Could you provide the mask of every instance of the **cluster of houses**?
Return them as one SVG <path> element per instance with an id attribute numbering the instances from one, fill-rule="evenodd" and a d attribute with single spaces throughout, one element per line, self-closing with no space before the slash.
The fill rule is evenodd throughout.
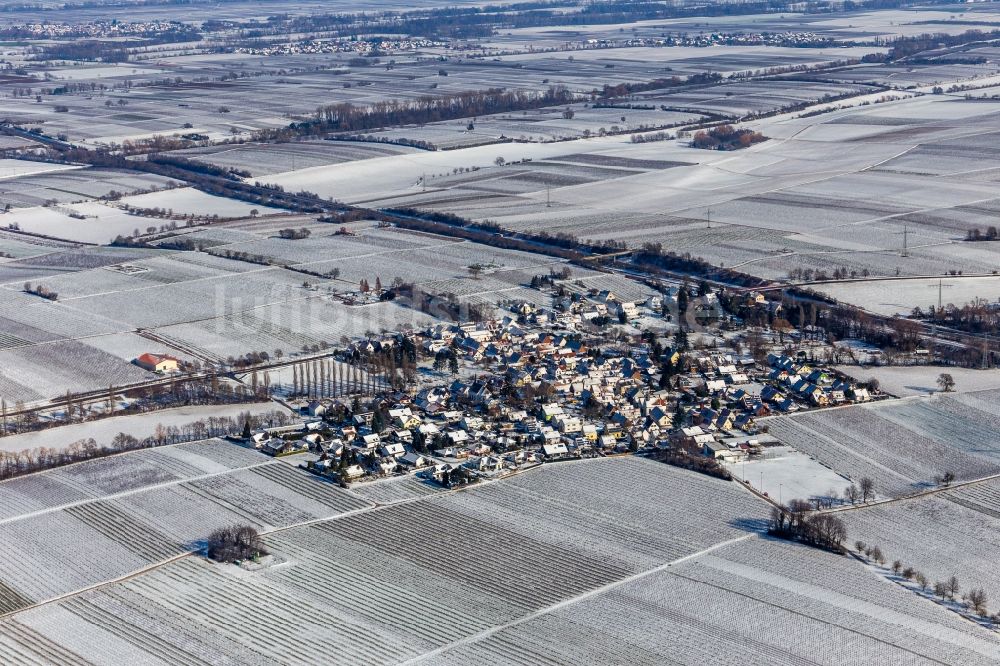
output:
<path id="1" fill-rule="evenodd" d="M 791 31 L 787 32 L 772 32 L 699 33 L 694 35 L 683 33 L 662 37 L 633 37 L 626 39 L 587 39 L 584 43 L 584 48 L 667 47 L 681 46 L 688 47 L 706 47 L 715 45 L 776 46 L 825 44 L 829 39 L 815 33 Z"/>
<path id="2" fill-rule="evenodd" d="M 360 55 L 368 55 L 380 53 L 389 53 L 406 52 L 422 49 L 446 46 L 444 42 L 414 37 L 414 38 L 371 40 L 344 39 L 306 40 L 260 47 L 237 47 L 234 52 L 252 55 L 265 56 L 311 54 L 348 53 L 356 53 Z"/>
<path id="3" fill-rule="evenodd" d="M 510 304 L 510 315 L 481 323 L 437 324 L 407 335 L 406 345 L 421 351 L 430 385 L 384 392 L 366 405 L 335 399 L 304 401 L 298 405 L 308 420 L 300 428 L 254 433 L 254 445 L 272 455 L 309 453 L 307 466 L 315 472 L 350 481 L 421 470 L 424 475 L 446 484 L 494 475 L 540 462 L 682 447 L 716 459 L 732 461 L 757 454 L 772 441 L 756 423 L 760 417 L 872 398 L 866 390 L 830 369 L 787 356 L 770 354 L 766 364 L 734 349 L 693 350 L 679 345 L 678 336 L 666 337 L 667 329 L 621 340 L 586 331 L 587 314 L 621 312 L 624 319 L 661 316 L 661 302 L 631 303 L 605 291 L 544 308 L 522 302 Z M 403 334 L 356 341 L 344 356 L 357 360 L 383 353 L 403 342 Z"/>
<path id="4" fill-rule="evenodd" d="M 872 397 L 867 387 L 858 385 L 839 375 L 823 368 L 782 355 L 770 354 L 767 359 L 771 369 L 768 377 L 771 383 L 761 391 L 761 398 L 772 405 L 780 412 L 789 412 L 796 411 L 804 404 L 816 407 L 834 406 L 843 404 L 869 402 Z"/>
<path id="5" fill-rule="evenodd" d="M 76 23 L 28 23 L 12 26 L 35 38 L 84 37 L 102 38 L 130 36 L 130 37 L 161 33 L 176 30 L 179 26 L 178 22 L 153 20 L 136 22 L 99 20 L 94 22 Z"/>

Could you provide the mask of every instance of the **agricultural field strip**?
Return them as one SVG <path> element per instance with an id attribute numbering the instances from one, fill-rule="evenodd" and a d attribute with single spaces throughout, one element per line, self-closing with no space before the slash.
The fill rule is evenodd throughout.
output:
<path id="1" fill-rule="evenodd" d="M 304 527 L 350 518 L 359 514 L 433 499 L 465 490 L 467 488 L 458 488 L 442 491 L 434 495 L 417 496 L 377 505 L 367 499 L 350 492 L 351 496 L 370 505 L 328 516 L 307 520 L 294 524 L 262 530 L 261 535 L 268 536 Z M 6 613 L 0 613 L 0 619 L 15 616 L 20 613 L 66 600 L 96 590 L 133 579 L 189 556 L 196 552 L 192 550 L 176 554 L 169 558 L 138 569 L 116 578 L 100 582 L 53 597 L 33 602 L 29 605 Z M 150 486 L 105 497 L 85 500 L 0 521 L 1 524 L 48 513 L 77 505 L 138 494 L 152 489 L 174 486 L 198 479 L 184 479 Z M 242 468 L 248 470 L 275 465 L 285 465 L 282 461 L 271 460 L 263 463 Z M 241 470 L 237 469 L 224 472 L 209 474 L 198 478 L 210 478 Z M 223 503 L 212 495 L 209 499 L 214 502 Z M 503 480 L 485 481 L 485 484 Z"/>
<path id="2" fill-rule="evenodd" d="M 97 502 L 101 502 L 114 500 L 151 491 L 180 485 L 220 476 L 230 475 L 241 470 L 250 470 L 260 467 L 282 464 L 279 460 L 267 460 L 263 462 L 241 467 L 214 472 L 192 477 L 177 479 L 145 486 L 107 495 L 88 498 L 11 517 L 0 519 L 0 525 L 8 524 L 70 509 Z"/>
<path id="3" fill-rule="evenodd" d="M 468 488 L 459 488 L 452 490 L 442 491 L 429 496 L 416 496 L 378 505 L 371 505 L 369 500 L 352 493 L 350 495 L 370 505 L 329 516 L 316 518 L 285 526 L 262 530 L 262 535 L 270 535 L 319 524 L 328 524 L 343 519 L 348 519 L 356 515 L 414 503 L 432 501 L 442 497 L 463 491 Z M 113 580 L 103 581 L 87 587 L 48 599 L 39 601 L 25 608 L 0 616 L 5 617 L 72 597 L 116 583 L 135 578 L 177 560 L 191 555 L 194 551 L 189 551 L 132 572 Z M 659 566 L 657 569 L 664 568 L 718 548 L 753 536 L 751 533 L 713 545 L 706 549 L 694 554 L 686 555 Z M 285 464 L 279 461 L 269 461 L 262 464 L 242 468 L 251 470 L 268 466 Z M 151 488 L 149 487 L 114 495 L 104 499 L 136 494 Z M 168 487 L 193 480 L 187 479 L 181 481 L 158 484 L 158 487 Z M 654 572 L 648 570 L 624 580 L 637 579 Z M 507 478 L 480 483 L 475 487 L 480 487 L 484 485 L 507 481 Z M 510 625 L 515 626 L 524 620 L 531 619 L 532 615 L 516 621 Z M 205 475 L 205 479 L 214 477 L 227 472 Z M 50 513 L 49 509 L 28 515 Z M 71 503 L 73 505 L 96 500 L 84 500 L 86 501 Z M 589 592 L 583 596 L 573 598 L 584 598 L 593 594 Z M 554 610 L 562 605 L 557 604 L 549 610 Z M 619 583 L 611 583 L 612 587 Z M 504 627 L 496 627 L 497 631 Z M 597 588 L 595 592 L 604 588 Z M 538 469 L 537 466 L 529 469 Z M 544 610 L 538 614 L 544 614 Z"/>
<path id="4" fill-rule="evenodd" d="M 303 527 L 335 521 L 369 511 L 375 511 L 409 504 L 422 501 L 429 501 L 464 491 L 471 487 L 459 487 L 452 489 L 440 490 L 432 494 L 412 496 L 383 502 L 378 502 L 357 493 L 349 492 L 353 497 L 372 504 L 372 506 L 364 507 L 328 517 L 321 517 L 286 526 L 276 528 L 261 533 L 267 535 L 276 534 Z M 514 472 L 500 479 L 487 479 L 476 484 L 473 488 L 480 488 L 490 484 L 505 482 L 512 477 L 540 468 L 540 464 Z"/>
<path id="5" fill-rule="evenodd" d="M 789 594 L 833 601 L 838 605 L 851 608 L 856 611 L 874 618 L 902 626 L 918 624 L 923 629 L 929 632 L 935 631 L 936 627 L 923 619 L 903 614 L 870 601 L 847 595 L 817 584 L 792 578 L 779 578 L 752 565 L 709 556 L 702 562 L 712 569 L 737 576 L 746 580 L 771 586 Z M 679 572 L 670 572 L 674 575 L 715 587 L 713 583 L 702 580 L 696 575 L 689 577 Z M 789 608 L 783 610 L 800 613 Z"/>
<path id="6" fill-rule="evenodd" d="M 313 292 L 304 296 L 292 298 L 281 298 L 283 299 L 262 303 L 255 303 L 249 307 L 243 308 L 227 314 L 231 315 L 240 312 L 248 312 L 256 310 L 298 302 L 302 302 L 312 300 L 322 300 L 325 296 Z M 218 314 L 206 317 L 197 317 L 189 320 L 173 321 L 169 323 L 151 327 L 156 329 L 183 324 L 189 324 L 201 322 L 211 321 L 219 318 Z M 134 331 L 138 329 L 124 322 L 116 322 L 126 327 L 126 331 Z M 165 285 L 153 285 L 148 288 L 161 288 Z M 329 281 L 321 281 L 316 284 L 329 284 Z M 276 267 L 272 267 L 264 270 L 278 270 Z M 70 305 L 71 309 L 77 310 Z M 116 294 L 122 292 L 111 292 Z"/>
<path id="7" fill-rule="evenodd" d="M 125 293 L 131 293 L 181 284 L 189 284 L 206 281 L 225 279 L 233 276 L 206 276 L 167 285 L 155 283 L 142 285 L 132 289 L 124 289 L 65 298 L 60 300 L 59 305 L 75 313 L 88 314 L 82 310 L 67 303 L 71 301 Z M 32 347 L 69 341 L 78 341 L 105 336 L 106 332 L 67 337 L 63 336 L 56 339 L 28 343 L 19 347 L 28 346 Z M 288 298 L 268 303 L 255 303 L 246 310 L 252 310 L 297 301 L 303 301 L 318 298 L 317 294 L 310 294 L 305 296 L 296 298 Z M 240 274 L 242 276 L 251 273 L 266 273 L 270 271 L 281 270 L 276 267 L 268 266 L 260 268 L 255 268 Z M 117 332 L 127 332 L 136 331 L 135 327 L 128 323 L 108 319 L 122 328 Z M 191 323 L 210 320 L 215 317 L 208 317 L 184 321 L 174 322 L 174 324 Z M 5 284 L 1 288 L 10 289 Z M 99 268 L 94 270 L 103 270 Z"/>
<path id="8" fill-rule="evenodd" d="M 163 283 L 150 283 L 132 288 L 120 289 L 77 296 L 73 296 L 59 299 L 61 303 L 76 300 L 121 293 L 130 293 L 168 286 Z M 231 275 L 209 275 L 201 277 L 169 283 L 170 286 L 182 284 L 189 284 L 207 281 L 223 279 L 234 277 Z M 253 273 L 263 273 L 271 271 L 279 270 L 279 267 L 271 266 L 263 266 L 259 268 L 253 268 L 239 274 L 239 278 Z M 3 284 L 3 288 L 8 288 L 14 282 Z M 90 270 L 103 270 L 103 268 L 98 268 Z"/>
<path id="9" fill-rule="evenodd" d="M 515 631 L 503 632 L 463 651 L 460 658 L 433 660 L 435 664 L 460 664 L 469 662 L 577 664 L 620 663 L 622 654 L 629 654 L 628 663 L 724 663 L 717 656 L 739 650 L 744 664 L 805 666 L 820 663 L 844 663 L 846 653 L 862 664 L 861 654 L 870 654 L 874 663 L 980 663 L 977 657 L 996 654 L 995 642 L 976 641 L 980 651 L 964 650 L 969 633 L 988 640 L 991 636 L 942 608 L 892 584 L 872 577 L 870 571 L 851 559 L 829 555 L 791 543 L 754 538 L 603 596 L 568 608 Z M 664 642 L 660 631 L 665 623 L 671 627 L 669 644 Z M 918 658 L 900 661 L 899 649 Z"/>
<path id="10" fill-rule="evenodd" d="M 833 513 L 858 511 L 890 504 L 911 501 L 942 493 L 948 500 L 955 501 L 955 499 L 948 496 L 949 492 L 1000 479 L 1000 474 L 995 474 L 979 478 L 930 489 L 903 496 L 872 501 L 866 504 L 850 505 L 823 510 L 822 513 Z M 964 506 L 961 502 L 956 502 Z"/>
<path id="11" fill-rule="evenodd" d="M 421 246 L 414 248 L 403 248 L 389 249 L 362 254 L 340 257 L 333 260 L 353 260 L 387 256 L 400 253 L 408 253 L 418 250 L 433 250 L 445 248 L 452 246 L 466 244 L 471 242 L 465 240 L 457 240 L 433 245 Z M 330 262 L 331 258 L 325 258 L 312 261 L 289 263 L 291 267 L 308 266 L 313 264 Z"/>
<path id="12" fill-rule="evenodd" d="M 729 267 L 734 269 L 752 264 L 770 261 L 780 258 L 837 255 L 877 254 L 894 253 L 899 252 L 898 248 L 887 247 L 885 248 L 859 249 L 838 249 L 811 251 L 805 251 L 793 250 L 779 254 L 757 257 L 733 264 Z M 911 251 L 921 249 L 961 243 L 963 241 L 951 240 L 922 244 L 912 244 L 908 246 Z M 832 225 L 821 229 L 826 230 L 869 223 L 887 218 L 879 218 L 875 220 Z M 911 215 L 911 212 L 892 215 L 893 217 Z M 935 210 L 945 210 L 953 207 L 943 207 Z M 919 276 L 906 275 L 906 278 L 914 278 Z M 936 278 L 940 275 L 934 275 L 930 277 Z M 991 275 L 984 273 L 980 275 L 986 276 Z"/>
<path id="13" fill-rule="evenodd" d="M 914 405 L 918 408 L 924 404 L 925 396 L 909 396 L 889 401 L 883 401 L 873 405 L 862 406 L 848 405 L 825 409 L 821 412 L 810 411 L 796 414 L 762 418 L 761 422 L 784 428 L 791 426 L 796 430 L 805 431 L 815 440 L 824 442 L 830 446 L 825 450 L 839 450 L 870 465 L 895 478 L 912 482 L 921 480 L 911 478 L 897 470 L 889 467 L 866 455 L 861 448 L 852 448 L 850 444 L 839 440 L 846 438 L 855 442 L 855 437 L 842 432 L 831 434 L 825 434 L 816 429 L 820 426 L 831 427 L 830 418 L 843 410 L 860 410 L 861 414 L 870 413 L 894 427 L 909 430 L 913 435 L 927 437 L 917 431 L 913 430 L 896 418 L 884 415 L 883 412 L 894 405 Z M 994 478 L 998 475 L 994 474 L 962 481 L 976 482 Z M 797 447 L 789 441 L 790 446 L 810 455 L 816 452 Z M 966 395 L 976 395 L 975 391 Z M 836 470 L 842 472 L 846 470 Z"/>
<path id="14" fill-rule="evenodd" d="M 107 337 L 116 333 L 94 333 L 77 336 L 61 337 L 52 340 L 32 341 L 28 341 L 21 338 L 17 338 L 24 344 L 14 344 L 7 346 L 0 344 L 0 351 L 22 347 L 36 347 L 58 343 L 71 342 L 81 342 L 91 339 Z M 134 331 L 134 328 L 129 327 L 117 332 L 118 333 L 126 333 Z M 5 334 L 0 330 L 0 337 Z"/>
<path id="15" fill-rule="evenodd" d="M 482 640 L 487 639 L 500 632 L 535 620 L 577 603 L 667 570 L 674 566 L 695 558 L 706 555 L 718 549 L 756 537 L 756 534 L 750 533 L 711 546 L 699 552 L 687 555 L 658 566 L 586 591 L 574 597 L 560 601 L 504 624 L 491 627 L 476 634 L 467 636 L 403 662 L 400 666 L 406 666 L 439 656 L 452 649 L 471 645 Z"/>

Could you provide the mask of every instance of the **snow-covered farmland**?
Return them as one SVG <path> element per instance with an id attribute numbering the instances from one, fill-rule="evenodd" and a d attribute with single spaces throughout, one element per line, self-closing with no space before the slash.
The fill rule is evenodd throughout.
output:
<path id="1" fill-rule="evenodd" d="M 234 658 L 247 653 L 269 663 L 323 663 L 335 647 L 338 658 L 373 664 L 399 663 L 509 622 L 518 622 L 554 604 L 571 603 L 580 596 L 759 528 L 767 508 L 741 487 L 646 460 L 628 457 L 548 465 L 515 477 L 450 494 L 431 494 L 377 509 L 360 511 L 284 531 L 267 538 L 274 564 L 258 572 L 186 557 L 129 580 L 15 616 L 15 621 L 58 639 L 68 650 L 88 639 L 90 622 L 117 627 L 113 641 L 140 645 L 145 659 L 168 659 L 180 649 L 196 655 L 232 646 Z M 272 475 L 288 466 L 277 461 L 240 474 Z M 19 652 L 34 648 L 0 630 Z M 221 489 L 198 482 L 222 500 Z M 124 646 L 108 645 L 106 650 L 124 650 Z M 262 511 L 256 503 L 245 511 Z"/>
<path id="2" fill-rule="evenodd" d="M 1000 546 L 1000 485 L 995 479 L 925 497 L 847 511 L 838 514 L 847 524 L 850 542 L 860 540 L 880 548 L 889 562 L 897 560 L 925 574 L 930 581 L 944 581 L 954 574 L 966 592 L 975 588 L 983 588 L 992 602 L 991 612 L 996 609 L 995 600 L 1000 599 L 1000 576 L 995 565 L 995 554 Z"/>
<path id="3" fill-rule="evenodd" d="M 897 496 L 933 486 L 935 478 L 950 470 L 961 480 L 975 479 L 1000 472 L 1000 403 L 997 399 L 997 390 L 971 393 L 940 395 L 924 398 L 913 398 L 764 419 L 769 431 L 783 442 L 813 457 L 818 461 L 857 482 L 865 476 L 875 480 L 877 494 L 884 496 Z"/>
<path id="4" fill-rule="evenodd" d="M 175 151 L 174 154 L 222 167 L 250 171 L 252 178 L 300 169 L 393 155 L 401 155 L 416 152 L 418 149 L 401 146 L 342 141 L 310 141 L 278 144 L 261 144 L 247 143 L 234 146 L 228 145 Z"/>
<path id="5" fill-rule="evenodd" d="M 54 164 L 42 162 L 11 159 L 0 159 L 0 179 L 7 179 L 44 174 L 55 172 L 80 169 L 78 166 Z"/>
<path id="6" fill-rule="evenodd" d="M 84 202 L 48 207 L 17 208 L 8 214 L 6 222 L 17 224 L 23 231 L 82 243 L 108 244 L 118 236 L 129 236 L 137 229 L 144 231 L 149 227 L 160 227 L 165 220 L 129 214 L 120 208 L 99 202 Z"/>
<path id="7" fill-rule="evenodd" d="M 735 478 L 765 493 L 774 500 L 785 503 L 793 499 L 830 498 L 840 498 L 843 490 L 850 482 L 842 476 L 807 455 L 787 446 L 766 447 L 764 458 L 742 463 L 734 463 L 727 465 Z"/>
<path id="8" fill-rule="evenodd" d="M 152 374 L 118 357 L 77 341 L 66 340 L 48 343 L 16 347 L 0 351 L 0 395 L 9 404 L 20 402 L 30 402 L 71 392 L 76 393 L 90 391 L 102 387 L 135 383 L 152 378 Z"/>
<path id="9" fill-rule="evenodd" d="M 492 221 L 506 228 L 570 233 L 582 238 L 622 240 L 633 245 L 656 240 L 673 249 L 769 278 L 785 278 L 793 268 L 827 273 L 841 267 L 857 276 L 942 275 L 952 270 L 989 275 L 1000 262 L 1000 244 L 962 242 L 967 231 L 992 225 L 998 204 L 988 176 L 998 163 L 988 149 L 980 149 L 1000 127 L 992 103 L 929 96 L 892 101 L 867 98 L 868 103 L 817 115 L 785 114 L 748 123 L 773 139 L 735 154 L 695 150 L 684 139 L 633 145 L 626 137 L 600 137 L 544 144 L 514 143 L 425 152 L 302 169 L 274 177 L 289 189 L 302 188 L 366 205 L 411 206 Z M 915 285 L 912 292 L 890 297 L 873 293 L 874 307 L 926 305 L 937 300 L 932 288 L 921 298 Z M 968 162 L 966 172 L 925 173 L 897 160 L 913 152 L 914 164 L 935 164 L 942 155 Z M 734 84 L 766 97 L 768 85 Z M 989 285 L 976 285 L 967 295 L 989 295 Z M 957 286 L 944 298 L 958 303 L 961 295 Z M 746 104 L 736 96 L 719 101 L 725 104 Z M 712 100 L 688 99 L 692 107 Z M 495 167 L 498 156 L 508 163 Z"/>
<path id="10" fill-rule="evenodd" d="M 1000 276 L 973 277 L 967 276 L 950 276 L 943 278 L 917 278 L 901 280 L 887 280 L 832 283 L 815 286 L 816 290 L 833 297 L 842 302 L 853 304 L 875 313 L 889 315 L 898 314 L 909 315 L 917 306 L 926 311 L 931 306 L 937 306 L 939 294 L 943 305 L 952 304 L 959 307 L 980 299 L 993 303 L 1000 301 Z"/>
<path id="11" fill-rule="evenodd" d="M 1000 638 L 884 578 L 853 559 L 795 545 L 747 535 L 684 560 L 600 583 L 610 568 L 597 564 L 588 573 L 562 563 L 558 581 L 545 574 L 557 551 L 523 552 L 504 530 L 478 536 L 490 526 L 462 522 L 471 550 L 506 548 L 504 557 L 442 562 L 449 523 L 437 523 L 409 548 L 364 535 L 368 517 L 385 514 L 393 527 L 397 512 L 422 523 L 408 504 L 292 531 L 268 540 L 277 557 L 270 570 L 252 571 L 186 558 L 118 584 L 15 615 L 0 626 L 1 645 L 14 654 L 37 655 L 39 635 L 82 654 L 100 640 L 103 654 L 140 650 L 139 661 L 224 652 L 240 662 L 326 663 L 333 649 L 343 661 L 382 664 L 408 662 L 447 665 L 486 663 L 620 664 L 626 654 L 630 663 L 652 666 L 665 663 L 728 663 L 719 656 L 739 654 L 740 662 L 757 666 L 860 663 L 939 664 L 988 664 L 1000 661 Z M 519 595 L 530 583 L 540 584 L 526 598 Z M 444 499 L 420 502 L 428 506 L 447 504 Z M 404 530 L 399 539 L 414 539 L 413 530 Z M 440 517 L 441 507 L 432 509 L 431 519 Z M 498 576 L 506 574 L 502 585 L 493 586 Z M 114 625 L 113 636 L 100 628 Z M 435 547 L 437 558 L 424 552 Z"/>
<path id="12" fill-rule="evenodd" d="M 691 663 L 730 663 L 729 655 L 738 655 L 739 663 L 756 665 L 873 663 L 942 664 L 995 663 L 1000 657 L 1000 638 L 885 580 L 854 560 L 783 542 L 749 538 L 633 580 L 543 614 L 483 635 L 473 642 L 458 643 L 422 662 L 442 666 L 458 666 L 465 663 L 515 664 L 524 662 L 584 665 L 621 663 L 622 654 L 633 664 Z"/>
<path id="13" fill-rule="evenodd" d="M 153 435 L 158 426 L 184 426 L 209 417 L 234 417 L 243 412 L 262 413 L 282 409 L 277 403 L 252 403 L 235 405 L 187 406 L 147 413 L 107 418 L 89 422 L 74 424 L 0 438 L 0 451 L 15 452 L 43 447 L 55 450 L 62 449 L 79 440 L 93 438 L 99 446 L 110 445 L 116 434 L 123 432 L 141 439 Z"/>
<path id="14" fill-rule="evenodd" d="M 0 483 L 0 542 L 6 567 L 0 574 L 0 604 L 6 611 L 120 577 L 193 549 L 213 528 L 242 522 L 267 531 L 364 507 L 369 503 L 309 474 L 253 451 L 216 439 L 151 449 L 81 463 Z"/>
<path id="15" fill-rule="evenodd" d="M 178 188 L 123 198 L 120 202 L 139 208 L 158 208 L 172 211 L 176 214 L 192 214 L 202 216 L 217 215 L 221 217 L 249 217 L 253 209 L 262 215 L 282 213 L 282 210 L 207 194 L 193 188 Z"/>
<path id="16" fill-rule="evenodd" d="M 943 369 L 937 366 L 838 366 L 836 369 L 853 377 L 858 381 L 865 382 L 874 377 L 879 381 L 881 390 L 893 395 L 901 397 L 932 394 L 941 391 L 936 381 Z M 955 392 L 972 392 L 993 389 L 1000 389 L 1000 370 L 995 369 L 985 370 L 955 367 L 944 370 L 952 375 L 956 383 Z"/>

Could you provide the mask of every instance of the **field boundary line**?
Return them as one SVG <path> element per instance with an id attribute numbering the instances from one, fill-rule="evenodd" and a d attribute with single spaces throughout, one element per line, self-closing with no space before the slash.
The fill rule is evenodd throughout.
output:
<path id="1" fill-rule="evenodd" d="M 0 519 L 0 525 L 5 525 L 48 514 L 97 502 L 115 500 L 147 492 L 234 473 L 238 472 L 281 463 L 273 458 L 265 461 L 246 466 L 181 479 L 177 479 L 101 496 L 87 498 L 53 507 L 49 507 L 32 512 Z"/>
<path id="2" fill-rule="evenodd" d="M 376 503 L 355 493 L 349 493 L 352 497 L 366 501 L 368 505 L 356 509 L 259 532 L 260 536 L 268 536 L 321 523 L 330 522 L 368 512 L 381 510 L 422 501 L 430 501 L 434 499 L 507 479 L 543 466 L 541 462 L 503 477 L 471 485 L 442 491 L 436 494 L 419 496 L 382 504 Z M 0 620 L 4 620 L 36 608 L 44 606 L 138 577 L 184 558 L 199 554 L 202 549 L 191 549 L 112 579 L 103 581 L 47 599 L 39 601 L 15 610 L 0 614 Z M 262 463 L 229 471 L 238 471 L 273 465 L 286 464 L 272 459 Z M 93 498 L 76 503 L 35 513 L 45 513 L 107 498 Z M 136 489 L 118 495 L 134 494 L 145 489 Z M 186 481 L 183 480 L 159 485 L 175 485 Z M 221 472 L 196 478 L 204 478 L 227 473 Z M 146 486 L 150 488 L 159 486 Z"/>
<path id="3" fill-rule="evenodd" d="M 173 562 L 189 556 L 198 551 L 192 550 L 179 553 L 164 560 L 150 564 L 146 566 L 113 579 L 99 582 L 89 586 L 61 594 L 55 597 L 39 601 L 6 613 L 0 614 L 0 620 L 6 620 L 22 613 L 68 599 L 109 585 L 120 583 L 144 574 Z"/>
<path id="4" fill-rule="evenodd" d="M 757 533 L 750 533 L 718 543 L 699 551 L 662 564 L 658 566 L 589 590 L 577 596 L 566 599 L 510 621 L 461 638 L 400 663 L 400 666 L 408 666 L 422 662 L 427 659 L 439 656 L 453 649 L 473 644 L 503 631 L 537 619 L 577 603 L 655 574 L 668 570 L 673 566 L 710 553 L 724 547 L 757 537 Z"/>
<path id="5" fill-rule="evenodd" d="M 948 663 L 889 641 L 866 633 L 828 620 L 824 620 L 795 609 L 761 599 L 745 592 L 735 590 L 713 583 L 704 581 L 677 573 L 671 574 L 686 580 L 730 593 L 771 607 L 780 608 L 789 613 L 802 617 L 855 634 L 866 637 L 883 644 L 890 645 L 908 653 L 938 664 L 946 665 Z"/>
<path id="6" fill-rule="evenodd" d="M 953 490 L 957 490 L 977 484 L 1000 479 L 1000 473 L 992 475 L 933 488 L 906 495 L 876 501 L 858 505 L 851 505 L 822 510 L 818 513 L 834 513 L 865 509 L 893 503 L 909 501 Z"/>

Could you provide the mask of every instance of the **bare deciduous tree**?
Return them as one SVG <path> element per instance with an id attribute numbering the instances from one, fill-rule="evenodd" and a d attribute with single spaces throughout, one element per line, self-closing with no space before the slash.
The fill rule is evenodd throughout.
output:
<path id="1" fill-rule="evenodd" d="M 863 477 L 860 482 L 860 489 L 863 503 L 874 499 L 875 495 L 875 485 L 873 480 L 869 477 Z"/>
<path id="2" fill-rule="evenodd" d="M 985 616 L 987 613 L 986 602 L 987 604 L 987 597 L 985 591 L 981 588 L 970 590 L 967 599 L 973 611 L 980 616 Z"/>
<path id="3" fill-rule="evenodd" d="M 955 386 L 955 381 L 953 377 L 950 373 L 941 373 L 937 379 L 937 383 L 942 392 L 950 392 L 954 390 Z"/>
<path id="4" fill-rule="evenodd" d="M 953 601 L 960 591 L 960 586 L 957 577 L 953 575 L 945 583 L 948 595 Z"/>

